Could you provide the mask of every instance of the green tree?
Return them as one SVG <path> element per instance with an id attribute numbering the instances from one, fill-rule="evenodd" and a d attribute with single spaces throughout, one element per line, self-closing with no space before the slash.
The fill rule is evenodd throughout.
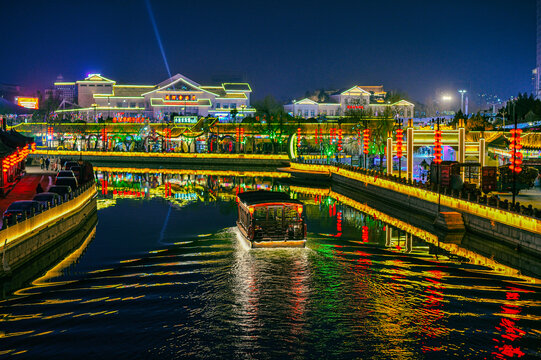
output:
<path id="1" fill-rule="evenodd" d="M 385 148 L 388 136 L 388 133 L 392 131 L 394 127 L 394 115 L 393 111 L 390 107 L 386 107 L 382 115 L 377 118 L 373 120 L 368 122 L 368 127 L 370 130 L 371 136 L 371 140 L 374 145 L 376 152 L 380 159 L 380 171 L 383 171 L 383 159 L 385 151 Z"/>

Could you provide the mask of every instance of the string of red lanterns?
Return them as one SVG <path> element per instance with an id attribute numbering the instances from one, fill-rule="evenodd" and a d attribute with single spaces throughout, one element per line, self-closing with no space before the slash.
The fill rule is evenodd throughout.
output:
<path id="1" fill-rule="evenodd" d="M 521 140 L 522 129 L 510 129 L 511 136 L 511 140 L 509 147 L 511 151 L 511 156 L 509 168 L 512 172 L 513 171 L 518 174 L 522 171 L 521 164 L 522 166 L 523 154 L 519 151 L 522 147 Z"/>
<path id="2" fill-rule="evenodd" d="M 363 150 L 364 154 L 368 154 L 369 152 L 369 142 L 370 138 L 369 129 L 364 129 L 363 132 Z"/>
<path id="3" fill-rule="evenodd" d="M 442 161 L 442 131 L 440 130 L 435 130 L 434 135 L 434 160 L 433 160 L 435 164 L 440 164 Z"/>
<path id="4" fill-rule="evenodd" d="M 402 149 L 403 141 L 403 129 L 397 129 L 396 132 L 396 154 L 397 158 L 401 158 L 403 155 Z"/>

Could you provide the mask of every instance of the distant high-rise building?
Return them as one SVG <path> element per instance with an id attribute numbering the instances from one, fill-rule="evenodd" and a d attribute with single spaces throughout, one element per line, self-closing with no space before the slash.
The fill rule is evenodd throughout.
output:
<path id="1" fill-rule="evenodd" d="M 536 98 L 541 99 L 541 0 L 537 0 L 537 9 L 536 14 L 537 18 L 537 34 L 536 38 L 537 40 L 536 63 L 536 68 L 534 68 L 532 72 L 534 84 L 534 94 Z"/>

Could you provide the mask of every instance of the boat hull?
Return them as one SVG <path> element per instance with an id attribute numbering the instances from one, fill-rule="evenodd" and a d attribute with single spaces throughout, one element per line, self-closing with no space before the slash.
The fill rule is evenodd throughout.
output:
<path id="1" fill-rule="evenodd" d="M 237 222 L 237 227 L 242 238 L 246 242 L 250 248 L 304 248 L 306 245 L 306 239 L 278 240 L 273 240 L 271 239 L 267 240 L 253 241 L 249 239 L 245 229 L 242 225 Z"/>

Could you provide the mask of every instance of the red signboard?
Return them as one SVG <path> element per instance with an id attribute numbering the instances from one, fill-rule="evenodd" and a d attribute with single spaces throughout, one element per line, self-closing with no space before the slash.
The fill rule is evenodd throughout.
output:
<path id="1" fill-rule="evenodd" d="M 497 167 L 493 166 L 486 166 L 482 168 L 481 186 L 482 190 L 484 193 L 488 193 L 492 191 L 495 191 L 497 186 Z"/>

